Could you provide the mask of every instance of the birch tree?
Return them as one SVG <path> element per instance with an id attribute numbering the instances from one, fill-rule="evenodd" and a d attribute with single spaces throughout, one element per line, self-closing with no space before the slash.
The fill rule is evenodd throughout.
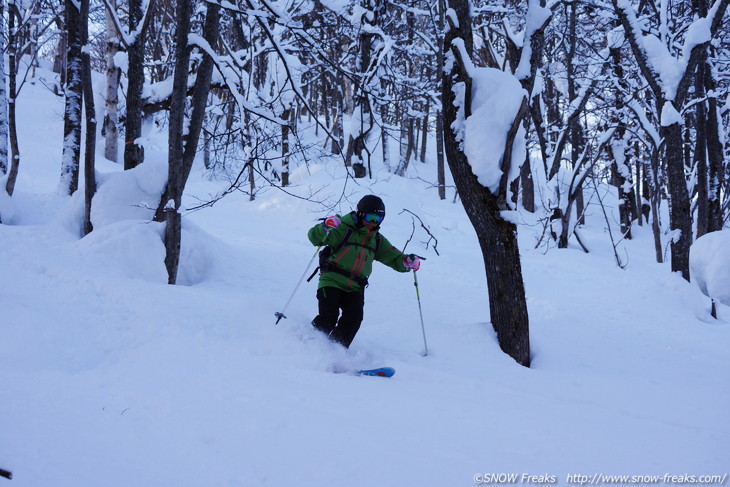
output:
<path id="1" fill-rule="evenodd" d="M 8 155 L 9 149 L 8 145 L 9 137 L 8 108 L 7 75 L 5 61 L 0 64 L 0 177 L 5 176 L 8 171 Z M 7 39 L 4 20 L 7 9 L 5 0 L 0 0 L 0 30 L 0 52 L 5 53 L 7 45 L 6 40 Z"/>
<path id="2" fill-rule="evenodd" d="M 65 106 L 64 117 L 64 134 L 62 155 L 61 188 L 66 194 L 71 195 L 78 189 L 79 177 L 79 166 L 81 137 L 82 101 L 82 66 L 81 53 L 82 49 L 81 34 L 81 20 L 80 5 L 73 0 L 65 0 L 65 22 L 67 35 L 68 49 L 66 68 Z"/>
<path id="3" fill-rule="evenodd" d="M 117 8 L 117 0 L 108 0 L 108 6 L 105 10 L 106 34 L 107 38 L 106 47 L 106 70 L 105 109 L 104 124 L 105 148 L 104 152 L 105 158 L 113 162 L 117 162 L 118 156 L 118 125 L 119 121 L 118 110 L 118 96 L 120 80 L 120 69 L 115 63 L 115 57 L 120 50 L 120 38 L 122 33 L 118 32 L 117 25 L 114 20 L 114 13 Z"/>

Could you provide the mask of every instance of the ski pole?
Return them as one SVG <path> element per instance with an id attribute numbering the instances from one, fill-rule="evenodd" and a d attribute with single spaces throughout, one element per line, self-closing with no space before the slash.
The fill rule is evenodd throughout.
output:
<path id="1" fill-rule="evenodd" d="M 314 254 L 310 260 L 303 274 L 285 305 L 281 312 L 275 312 L 275 316 L 277 317 L 276 325 L 283 318 L 287 318 L 284 313 L 288 307 L 302 282 L 305 278 L 310 267 L 320 251 L 321 245 L 319 245 L 316 250 Z"/>
<path id="2" fill-rule="evenodd" d="M 424 356 L 428 356 L 428 349 L 425 331 L 424 321 L 423 319 L 420 295 L 417 278 L 417 271 L 413 271 L 414 281 L 414 285 L 416 290 L 420 319 L 423 337 L 424 343 Z M 422 260 L 426 259 L 423 257 L 417 256 Z"/>

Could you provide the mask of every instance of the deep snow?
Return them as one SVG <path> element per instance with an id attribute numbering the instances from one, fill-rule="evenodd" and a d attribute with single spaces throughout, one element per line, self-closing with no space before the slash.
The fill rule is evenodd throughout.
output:
<path id="1" fill-rule="evenodd" d="M 94 208 L 95 233 L 79 240 L 82 195 L 69 198 L 58 194 L 63 103 L 39 84 L 26 86 L 18 102 L 22 157 L 16 197 L 2 203 L 7 225 L 0 225 L 1 326 L 0 371 L 0 467 L 14 471 L 16 486 L 469 486 L 479 473 L 553 475 L 558 484 L 568 484 L 568 474 L 673 475 L 725 475 L 730 465 L 729 372 L 730 307 L 719 305 L 720 321 L 710 318 L 708 297 L 654 260 L 649 228 L 634 228 L 635 239 L 619 244 L 628 268 L 616 267 L 602 214 L 593 207 L 582 235 L 591 251 L 533 248 L 541 228 L 530 215 L 521 215 L 520 238 L 530 317 L 533 367 L 524 369 L 501 352 L 489 322 L 486 282 L 476 237 L 460 204 L 438 200 L 434 187 L 435 165 L 412 163 L 408 178 L 398 178 L 379 169 L 373 180 L 346 181 L 336 160 L 296 170 L 292 192 L 306 195 L 313 187 L 325 205 L 304 201 L 269 188 L 251 202 L 241 195 L 230 195 L 211 208 L 186 215 L 180 286 L 166 285 L 160 225 L 148 221 L 165 173 L 165 132 L 147 134 L 145 165 L 129 173 L 99 159 L 100 185 Z M 427 238 L 418 225 L 408 249 L 428 257 L 418 275 L 430 355 L 425 358 L 412 275 L 377 266 L 366 294 L 365 322 L 349 352 L 328 342 L 308 325 L 316 310 L 315 283 L 303 284 L 279 326 L 273 323 L 314 253 L 305 231 L 330 211 L 346 211 L 370 191 L 382 196 L 389 212 L 381 230 L 395 244 L 403 246 L 411 234 L 413 221 L 405 208 L 419 215 L 437 237 L 439 255 L 422 244 Z M 227 186 L 196 169 L 187 187 L 188 207 Z M 361 377 L 341 372 L 385 364 L 398 370 L 392 379 Z"/>

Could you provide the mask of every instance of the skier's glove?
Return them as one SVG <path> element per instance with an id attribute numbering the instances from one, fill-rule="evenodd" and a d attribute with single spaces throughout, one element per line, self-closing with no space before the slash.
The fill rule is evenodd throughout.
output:
<path id="1" fill-rule="evenodd" d="M 333 215 L 326 218 L 323 224 L 326 231 L 328 232 L 332 229 L 336 228 L 341 224 L 341 220 L 340 219 L 337 215 Z"/>
<path id="2" fill-rule="evenodd" d="M 419 257 L 414 254 L 411 254 L 404 257 L 403 262 L 404 266 L 408 269 L 415 271 L 419 270 L 421 261 Z"/>

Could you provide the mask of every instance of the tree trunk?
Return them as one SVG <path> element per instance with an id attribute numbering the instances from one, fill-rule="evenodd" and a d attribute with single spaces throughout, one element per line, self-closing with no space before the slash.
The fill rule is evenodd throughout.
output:
<path id="1" fill-rule="evenodd" d="M 92 199 L 96 191 L 95 166 L 96 136 L 97 124 L 96 120 L 90 54 L 85 50 L 82 54 L 82 85 L 86 119 L 85 160 L 84 166 L 85 182 L 85 193 L 84 234 L 90 233 L 93 229 L 91 218 Z M 81 39 L 82 45 L 86 45 L 88 41 L 89 0 L 80 0 L 81 10 Z"/>
<path id="2" fill-rule="evenodd" d="M 115 65 L 114 58 L 119 50 L 119 34 L 113 21 L 111 13 L 105 10 L 106 14 L 107 49 L 106 56 L 106 86 L 104 128 L 105 142 L 105 158 L 113 162 L 117 162 L 118 158 L 118 96 L 120 73 L 120 69 Z M 109 1 L 113 7 L 116 7 L 116 0 Z"/>
<path id="3" fill-rule="evenodd" d="M 622 63 L 622 55 L 620 46 L 614 45 L 609 48 L 615 82 L 619 88 L 615 93 L 614 112 L 612 124 L 617 127 L 614 133 L 614 141 L 606 147 L 612 160 L 611 169 L 614 183 L 617 188 L 619 204 L 619 217 L 622 236 L 631 240 L 631 222 L 630 201 L 633 197 L 633 192 L 627 189 L 634 186 L 631 180 L 632 175 L 628 161 L 628 146 L 626 138 L 626 122 L 624 118 L 625 101 L 624 95 L 628 90 Z M 616 28 L 621 27 L 616 20 Z"/>
<path id="4" fill-rule="evenodd" d="M 67 83 L 65 93 L 64 131 L 61 179 L 61 186 L 67 194 L 72 195 L 78 188 L 81 135 L 82 103 L 82 69 L 81 52 L 82 48 L 81 37 L 81 20 L 78 5 L 72 0 L 65 0 L 65 21 L 67 29 L 68 47 L 67 70 Z"/>
<path id="5" fill-rule="evenodd" d="M 8 97 L 8 118 L 11 154 L 11 163 L 6 184 L 6 191 L 11 197 L 13 194 L 18 175 L 20 162 L 20 156 L 18 139 L 17 134 L 16 111 L 17 87 L 17 53 L 18 49 L 16 19 L 16 11 L 17 7 L 14 2 L 8 4 L 9 8 L 8 23 L 9 36 L 8 41 L 9 88 Z"/>
<path id="6" fill-rule="evenodd" d="M 351 147 L 347 151 L 356 157 L 352 163 L 353 173 L 356 178 L 363 178 L 368 172 L 365 167 L 366 161 L 369 168 L 370 164 L 370 155 L 367 145 L 368 139 L 373 126 L 372 106 L 369 93 L 371 82 L 375 75 L 375 70 L 371 65 L 373 45 L 373 41 L 377 34 L 379 15 L 383 7 L 380 0 L 363 0 L 363 6 L 361 22 L 364 26 L 360 32 L 359 41 L 359 78 L 357 82 L 355 100 L 355 111 L 359 113 L 359 125 L 356 130 L 352 132 Z"/>
<path id="7" fill-rule="evenodd" d="M 673 272 L 680 272 L 685 279 L 689 281 L 690 277 L 689 270 L 689 251 L 692 240 L 692 223 L 689 197 L 684 168 L 684 161 L 682 148 L 683 142 L 681 128 L 678 122 L 661 128 L 661 135 L 665 141 L 665 155 L 667 167 L 668 186 L 670 199 L 670 226 L 672 234 L 671 255 L 671 267 Z"/>
<path id="8" fill-rule="evenodd" d="M 659 157 L 658 148 L 654 148 L 651 155 L 651 160 L 648 166 L 645 166 L 644 177 L 646 184 L 644 194 L 649 198 L 651 214 L 652 230 L 654 240 L 656 263 L 663 263 L 663 257 L 661 237 L 661 231 L 659 219 L 660 194 L 659 175 Z"/>
<path id="9" fill-rule="evenodd" d="M 388 103 L 380 103 L 381 131 L 381 140 L 383 159 L 384 166 L 390 173 L 391 169 L 390 144 L 390 133 L 388 129 L 389 108 Z M 386 84 L 384 79 L 381 79 L 381 93 L 386 94 Z"/>
<path id="10" fill-rule="evenodd" d="M 423 118 L 421 127 L 422 131 L 421 140 L 421 150 L 419 158 L 420 162 L 425 163 L 426 154 L 427 150 L 428 130 L 428 124 L 430 108 L 430 100 L 426 106 L 426 110 Z"/>
<path id="11" fill-rule="evenodd" d="M 179 211 L 182 197 L 181 185 L 182 181 L 184 145 L 183 134 L 185 118 L 184 114 L 189 66 L 190 52 L 187 39 L 190 29 L 190 19 L 192 15 L 192 0 L 178 0 L 176 11 L 177 22 L 175 40 L 176 38 L 175 63 L 169 120 L 168 153 L 168 182 L 158 210 L 158 219 L 162 210 L 166 227 L 164 242 L 166 250 L 165 264 L 167 269 L 169 284 L 176 284 L 179 264 L 182 225 Z M 125 168 L 127 160 L 125 150 Z"/>
<path id="12" fill-rule="evenodd" d="M 64 24 L 64 17 L 59 14 L 56 19 L 59 35 L 56 50 L 54 57 L 53 72 L 59 74 L 60 84 L 60 88 L 65 87 L 67 81 L 66 77 L 67 69 L 66 63 L 67 59 L 68 42 L 66 30 L 66 26 Z M 57 96 L 59 93 L 54 86 L 54 92 Z M 12 0 L 14 6 L 16 0 Z M 11 5 L 10 0 L 8 5 Z"/>
<path id="13" fill-rule="evenodd" d="M 528 153 L 522 166 L 520 172 L 520 184 L 522 188 L 522 205 L 525 210 L 531 213 L 535 213 L 535 187 L 532 175 L 530 158 Z"/>
<path id="14" fill-rule="evenodd" d="M 8 148 L 9 139 L 9 123 L 7 81 L 6 65 L 3 61 L 0 65 L 0 177 L 7 174 L 9 165 L 8 157 L 9 146 Z M 6 41 L 5 22 L 0 22 L 0 52 L 6 52 Z M 4 19 L 6 14 L 5 1 L 0 0 L 0 19 Z"/>
<path id="15" fill-rule="evenodd" d="M 283 188 L 289 185 L 289 157 L 290 153 L 289 142 L 289 137 L 290 125 L 282 125 L 282 168 L 281 166 L 282 177 L 281 182 Z M 291 116 L 292 108 L 288 108 L 283 111 L 282 118 L 284 120 L 290 122 L 292 118 Z"/>
<path id="16" fill-rule="evenodd" d="M 455 63 L 451 63 L 451 71 L 443 73 L 442 94 L 445 129 L 444 134 L 447 159 L 464 207 L 476 231 L 484 259 L 487 278 L 491 322 L 497 334 L 501 348 L 521 365 L 530 366 L 530 356 L 528 316 L 515 225 L 501 218 L 500 195 L 494 195 L 486 188 L 480 185 L 451 127 L 457 116 L 453 88 L 455 84 L 464 82 L 467 87 L 465 97 L 471 97 L 467 76 Z M 453 25 L 447 30 L 444 45 L 445 52 L 451 52 L 453 40 L 460 38 L 463 43 L 467 54 L 471 54 L 473 46 L 469 9 L 467 0 L 449 0 L 449 6 L 455 11 L 459 28 Z M 507 140 L 505 144 L 511 144 L 512 140 Z M 466 118 L 471 114 L 467 109 Z"/>
<path id="17" fill-rule="evenodd" d="M 697 196 L 697 236 L 698 238 L 708 232 L 709 222 L 709 203 L 708 180 L 707 147 L 707 112 L 704 100 L 699 102 L 695 105 L 696 125 L 696 132 L 694 152 L 694 164 L 697 176 L 696 184 Z M 704 70 L 705 64 L 703 63 L 698 66 L 695 79 L 695 95 L 698 100 L 702 100 L 705 96 L 704 89 Z"/>
<path id="18" fill-rule="evenodd" d="M 445 177 L 444 133 L 443 120 L 443 113 L 439 106 L 436 111 L 436 145 L 437 167 L 437 176 L 438 192 L 440 200 L 445 200 L 446 196 Z M 444 56 L 443 38 L 439 38 L 437 58 L 436 64 L 437 68 L 434 72 L 436 79 L 437 87 L 440 83 L 440 77 L 443 76 Z M 445 17 L 446 5 L 444 0 L 438 0 L 438 32 L 443 32 L 445 25 Z M 442 106 L 443 102 L 441 98 L 441 93 L 439 93 L 439 105 Z"/>
<path id="19" fill-rule="evenodd" d="M 635 184 L 635 206 L 637 210 L 636 213 L 637 222 L 639 226 L 643 226 L 644 216 L 643 197 L 645 188 L 641 170 L 643 163 L 641 160 L 641 154 L 638 140 L 635 140 L 634 145 L 634 154 L 636 155 L 635 168 L 635 174 L 634 178 Z"/>
<path id="20" fill-rule="evenodd" d="M 144 70 L 144 55 L 146 30 L 142 24 L 143 17 L 142 0 L 129 0 L 129 23 L 131 33 L 137 30 L 138 34 L 128 48 L 128 70 L 127 74 L 128 80 L 126 104 L 124 161 L 124 170 L 132 169 L 144 161 L 144 149 L 139 140 L 142 134 L 142 95 L 145 77 Z M 147 8 L 152 8 L 149 4 Z"/>
<path id="21" fill-rule="evenodd" d="M 572 3 L 566 6 L 569 10 L 569 41 L 567 49 L 566 69 L 567 69 L 568 97 L 572 105 L 578 96 L 575 81 L 576 80 L 574 61 L 578 37 L 577 32 L 577 14 L 578 4 Z M 571 148 L 571 163 L 573 170 L 576 170 L 579 163 L 580 155 L 584 145 L 583 136 L 583 132 L 579 117 L 571 117 L 568 121 L 568 137 Z M 579 224 L 585 224 L 584 211 L 584 203 L 582 187 L 576 189 L 576 211 Z"/>
<path id="22" fill-rule="evenodd" d="M 344 135 L 343 121 L 345 113 L 344 96 L 343 92 L 344 88 L 344 83 L 339 79 L 334 88 L 334 92 L 336 93 L 336 119 L 334 123 L 332 147 L 332 153 L 340 156 L 345 148 Z M 342 75 L 338 73 L 338 78 L 342 78 Z"/>
<path id="23" fill-rule="evenodd" d="M 405 145 L 405 154 L 401 159 L 397 172 L 398 176 L 404 176 L 415 151 L 414 130 L 414 120 L 411 116 L 402 120 L 401 139 L 401 146 Z"/>
<path id="24" fill-rule="evenodd" d="M 686 280 L 690 280 L 689 265 L 689 250 L 692 240 L 692 218 L 685 169 L 682 132 L 679 120 L 670 125 L 661 127 L 660 135 L 664 140 L 664 146 L 670 204 L 670 229 L 672 233 L 671 253 L 672 257 L 672 271 L 680 272 Z M 652 70 L 645 50 L 640 47 L 634 27 L 636 23 L 636 14 L 630 3 L 613 0 L 612 4 L 624 28 L 624 32 L 633 52 L 641 73 L 652 91 L 657 104 L 657 112 L 659 119 L 663 118 L 665 109 L 677 112 L 677 107 L 682 108 L 695 71 L 702 61 L 703 53 L 710 44 L 710 40 L 693 46 L 672 100 L 666 99 L 658 75 Z M 722 20 L 729 0 L 722 0 L 716 3 L 710 28 L 711 36 L 716 34 L 722 25 Z"/>
<path id="25" fill-rule="evenodd" d="M 724 223 L 722 205 L 722 190 L 725 179 L 723 145 L 720 136 L 724 131 L 717 104 L 717 98 L 711 96 L 708 100 L 706 135 L 707 139 L 708 165 L 708 232 L 722 230 Z M 706 91 L 715 91 L 715 84 L 710 67 L 705 64 Z"/>
<path id="26" fill-rule="evenodd" d="M 436 114 L 436 139 L 437 171 L 438 194 L 440 199 L 442 200 L 446 199 L 445 176 L 444 138 L 443 121 L 442 112 L 439 110 Z"/>
<path id="27" fill-rule="evenodd" d="M 168 273 L 168 284 L 176 284 L 179 264 L 182 224 L 180 210 L 184 189 L 194 161 L 205 115 L 205 111 L 214 64 L 212 58 L 204 52 L 202 61 L 198 69 L 191 105 L 192 112 L 187 129 L 187 134 L 183 137 L 184 121 L 184 114 L 190 58 L 190 50 L 188 44 L 192 13 L 192 0 L 179 0 L 177 7 L 176 56 L 170 114 L 169 131 L 168 182 L 156 215 L 156 221 L 166 221 L 165 241 L 166 253 L 165 263 Z M 208 3 L 203 35 L 209 45 L 213 46 L 219 32 L 219 4 Z"/>

